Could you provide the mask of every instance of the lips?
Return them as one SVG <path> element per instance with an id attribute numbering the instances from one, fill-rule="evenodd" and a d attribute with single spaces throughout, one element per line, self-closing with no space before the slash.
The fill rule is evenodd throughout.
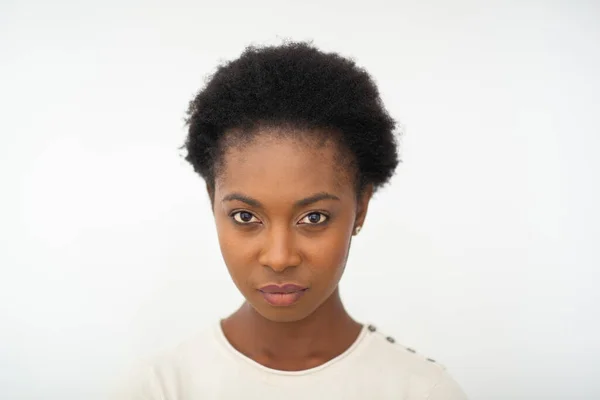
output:
<path id="1" fill-rule="evenodd" d="M 294 284 L 285 284 L 283 285 L 267 285 L 259 289 L 259 291 L 267 302 L 272 305 L 281 307 L 290 306 L 296 303 L 304 294 L 309 288 Z"/>
<path id="2" fill-rule="evenodd" d="M 282 285 L 268 285 L 258 289 L 262 292 L 267 293 L 283 293 L 285 294 L 297 292 L 306 289 L 306 287 L 294 284 L 286 284 Z"/>

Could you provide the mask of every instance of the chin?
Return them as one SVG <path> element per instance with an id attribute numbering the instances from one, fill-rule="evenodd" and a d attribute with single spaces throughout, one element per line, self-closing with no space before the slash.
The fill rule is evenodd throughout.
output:
<path id="1" fill-rule="evenodd" d="M 273 322 L 296 322 L 304 319 L 311 315 L 314 311 L 313 309 L 307 310 L 306 307 L 291 306 L 287 307 L 277 307 L 266 304 L 257 305 L 252 303 L 250 303 L 254 310 L 264 318 Z"/>

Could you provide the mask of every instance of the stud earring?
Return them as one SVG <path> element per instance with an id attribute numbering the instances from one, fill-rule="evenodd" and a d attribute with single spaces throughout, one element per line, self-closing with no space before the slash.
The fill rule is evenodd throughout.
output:
<path id="1" fill-rule="evenodd" d="M 360 232 L 361 228 L 361 226 L 356 226 L 354 232 L 355 236 L 356 235 Z"/>

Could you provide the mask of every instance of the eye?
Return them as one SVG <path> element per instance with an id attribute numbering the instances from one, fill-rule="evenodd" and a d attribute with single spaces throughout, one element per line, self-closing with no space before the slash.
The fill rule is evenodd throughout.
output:
<path id="1" fill-rule="evenodd" d="M 245 211 L 238 211 L 231 214 L 231 216 L 237 224 L 243 224 L 260 223 L 260 222 L 252 213 Z"/>
<path id="2" fill-rule="evenodd" d="M 325 223 L 329 218 L 330 217 L 324 214 L 325 213 L 317 212 L 312 212 L 308 214 L 298 223 L 304 224 L 315 225 L 319 225 Z"/>

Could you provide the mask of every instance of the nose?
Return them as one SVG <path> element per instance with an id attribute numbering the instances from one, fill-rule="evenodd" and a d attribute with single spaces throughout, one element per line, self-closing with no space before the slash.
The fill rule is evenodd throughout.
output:
<path id="1" fill-rule="evenodd" d="M 283 228 L 272 228 L 265 232 L 265 242 L 258 261 L 263 265 L 271 269 L 276 272 L 281 272 L 290 267 L 294 267 L 299 265 L 301 261 L 300 255 L 295 245 L 294 233 L 290 231 L 290 228 Z"/>

